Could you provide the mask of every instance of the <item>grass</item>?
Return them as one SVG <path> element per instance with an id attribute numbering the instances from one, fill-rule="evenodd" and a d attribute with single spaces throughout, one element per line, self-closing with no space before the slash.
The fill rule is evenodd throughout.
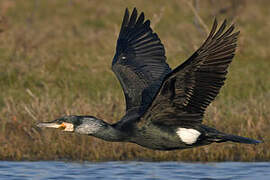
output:
<path id="1" fill-rule="evenodd" d="M 210 29 L 214 15 L 220 21 L 225 18 L 234 21 L 241 32 L 237 54 L 230 67 L 227 81 L 220 94 L 207 110 L 204 123 L 213 126 L 222 131 L 258 139 L 264 139 L 264 143 L 257 146 L 227 143 L 179 151 L 164 152 L 151 150 L 129 143 L 115 143 L 107 142 L 91 137 L 39 129 L 34 125 L 38 122 L 51 120 L 67 114 L 85 115 L 90 114 L 111 122 L 116 122 L 124 115 L 125 103 L 120 85 L 110 68 L 115 48 L 116 41 L 125 7 L 137 7 L 139 11 L 144 11 L 147 18 L 152 19 L 152 25 L 164 43 L 169 64 L 174 67 L 180 64 L 198 48 L 205 38 L 205 33 L 194 25 L 194 15 L 187 5 L 185 1 L 140 1 L 128 2 L 119 0 L 108 6 L 111 1 L 77 1 L 71 0 L 61 1 L 47 0 L 49 1 L 34 0 L 25 2 L 4 0 L 0 2 L 0 124 L 0 160 L 53 160 L 57 159 L 98 161 L 115 160 L 145 160 L 154 161 L 171 160 L 194 161 L 270 161 L 269 145 L 270 135 L 270 72 L 269 33 L 270 25 L 268 21 L 270 14 L 268 12 L 269 2 L 260 0 L 255 2 L 251 0 L 233 1 L 199 1 L 199 14 Z"/>

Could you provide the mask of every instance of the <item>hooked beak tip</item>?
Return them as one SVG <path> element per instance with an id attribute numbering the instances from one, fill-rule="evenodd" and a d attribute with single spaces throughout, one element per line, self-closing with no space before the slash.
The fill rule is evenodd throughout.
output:
<path id="1" fill-rule="evenodd" d="M 43 125 L 42 123 L 37 123 L 36 126 L 41 128 Z"/>

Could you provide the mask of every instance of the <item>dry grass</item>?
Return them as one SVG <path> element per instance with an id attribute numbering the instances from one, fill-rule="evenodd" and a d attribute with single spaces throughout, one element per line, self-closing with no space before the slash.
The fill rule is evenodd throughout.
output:
<path id="1" fill-rule="evenodd" d="M 268 150 L 270 145 L 270 74 L 269 33 L 270 25 L 268 19 L 270 18 L 268 1 L 256 1 L 249 0 L 235 1 L 231 0 L 221 3 L 217 1 L 199 1 L 199 9 L 198 13 L 210 28 L 214 16 L 221 20 L 226 17 L 235 22 L 241 31 L 237 54 L 230 68 L 230 72 L 225 86 L 216 100 L 208 109 L 204 123 L 226 132 L 251 137 L 257 139 L 264 139 L 265 143 L 256 146 L 227 143 L 179 151 L 165 152 L 149 150 L 130 143 L 115 143 L 105 142 L 96 138 L 46 130 L 41 130 L 35 127 L 36 122 L 52 120 L 66 114 L 90 114 L 114 123 L 123 115 L 125 106 L 122 91 L 118 81 L 110 69 L 111 62 L 114 52 L 116 40 L 125 7 L 137 7 L 139 11 L 143 10 L 148 18 L 152 20 L 156 31 L 164 43 L 167 50 L 168 63 L 173 67 L 181 63 L 198 47 L 205 38 L 205 33 L 201 27 L 194 25 L 194 15 L 185 1 L 138 1 L 134 2 L 114 1 L 113 5 L 108 6 L 109 1 L 56 1 L 50 0 L 46 1 L 36 0 L 26 2 L 3 0 L 0 4 L 0 145 L 0 160 L 50 160 L 57 159 L 103 161 L 108 160 L 147 160 L 151 161 L 172 160 L 197 161 L 266 161 L 270 159 L 270 154 Z"/>

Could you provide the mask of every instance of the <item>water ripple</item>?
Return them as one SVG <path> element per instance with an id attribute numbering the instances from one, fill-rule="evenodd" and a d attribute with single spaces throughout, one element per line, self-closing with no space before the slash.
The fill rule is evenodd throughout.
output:
<path id="1" fill-rule="evenodd" d="M 86 179 L 116 179 L 123 180 L 128 179 L 139 180 L 144 179 L 148 180 L 175 179 L 217 179 L 221 180 L 234 179 L 252 180 L 256 178 L 261 180 L 270 179 L 270 163 L 268 162 L 247 163 L 239 162 L 211 163 L 194 163 L 172 162 L 114 162 L 92 163 L 88 162 L 82 163 L 52 161 L 32 162 L 16 162 L 0 161 L 0 179 L 19 180 L 17 179 L 24 180 L 30 179 L 41 180 L 53 179 L 57 180 L 62 179 Z"/>

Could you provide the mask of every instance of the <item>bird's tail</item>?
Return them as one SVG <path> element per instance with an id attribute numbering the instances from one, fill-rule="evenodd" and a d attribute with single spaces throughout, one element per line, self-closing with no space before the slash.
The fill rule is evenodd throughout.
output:
<path id="1" fill-rule="evenodd" d="M 204 131 L 205 129 L 207 133 L 205 134 L 207 141 L 211 142 L 222 143 L 220 142 L 225 142 L 229 141 L 239 143 L 252 144 L 256 144 L 261 143 L 264 141 L 255 140 L 250 138 L 238 136 L 236 135 L 228 134 L 217 131 L 216 129 L 204 126 Z"/>
<path id="2" fill-rule="evenodd" d="M 216 142 L 217 143 L 229 141 L 238 143 L 253 144 L 257 144 L 262 142 L 262 141 L 251 139 L 252 138 L 243 137 L 235 135 L 220 133 L 216 134 L 213 134 L 209 137 L 208 138 L 207 137 L 208 141 Z"/>

